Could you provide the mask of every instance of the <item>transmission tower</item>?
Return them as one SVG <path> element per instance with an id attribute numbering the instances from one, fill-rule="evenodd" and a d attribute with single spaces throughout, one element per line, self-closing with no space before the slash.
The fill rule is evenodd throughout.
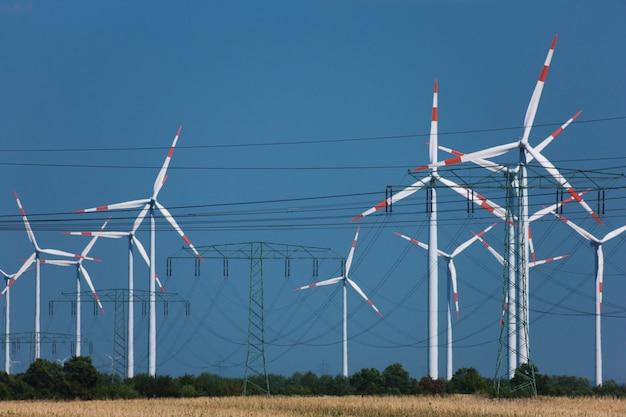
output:
<path id="1" fill-rule="evenodd" d="M 204 259 L 223 259 L 224 275 L 228 277 L 228 260 L 248 260 L 250 264 L 248 325 L 248 345 L 243 390 L 243 395 L 254 394 L 260 394 L 270 395 L 270 391 L 265 350 L 264 284 L 263 264 L 267 260 L 283 260 L 286 279 L 291 275 L 291 260 L 311 260 L 313 264 L 313 276 L 318 277 L 318 260 L 343 260 L 344 258 L 336 254 L 330 249 L 324 248 L 262 242 L 248 242 L 242 243 L 195 247 Z M 195 259 L 195 275 L 200 276 L 200 264 L 197 257 L 189 247 L 182 248 L 190 256 L 173 256 L 167 259 L 167 273 L 171 274 L 172 259 L 176 258 Z"/>
<path id="2" fill-rule="evenodd" d="M 113 363 L 113 369 L 127 369 L 129 365 L 127 337 L 128 333 L 128 308 L 129 296 L 128 289 L 118 289 L 98 290 L 99 299 L 103 303 L 114 303 L 113 355 L 111 356 Z M 162 304 L 164 315 L 168 314 L 168 307 L 169 303 L 185 303 L 187 306 L 185 310 L 188 316 L 190 310 L 189 305 L 189 301 L 178 296 L 178 294 L 172 293 L 165 295 L 158 293 L 156 302 Z M 142 304 L 142 313 L 146 311 L 145 307 L 149 303 L 150 297 L 150 292 L 145 290 L 133 290 L 133 302 L 138 302 Z M 72 314 L 75 314 L 75 305 L 76 293 L 68 293 L 62 292 L 63 299 L 50 301 L 50 311 L 54 311 L 54 302 L 72 302 Z M 92 292 L 82 292 L 80 296 L 92 297 Z M 94 301 L 94 316 L 97 316 L 99 309 Z M 90 354 L 94 351 L 90 343 Z"/>

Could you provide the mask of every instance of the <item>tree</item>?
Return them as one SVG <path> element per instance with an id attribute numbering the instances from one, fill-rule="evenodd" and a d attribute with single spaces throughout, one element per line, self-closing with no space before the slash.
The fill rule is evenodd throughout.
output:
<path id="1" fill-rule="evenodd" d="M 365 368 L 350 377 L 350 383 L 356 394 L 361 395 L 377 395 L 385 393 L 385 382 L 384 378 L 376 368 Z"/>
<path id="2" fill-rule="evenodd" d="M 91 358 L 87 356 L 74 356 L 64 364 L 63 369 L 64 374 L 68 387 L 68 394 L 70 398 L 92 399 L 96 397 L 97 390 L 102 378 L 93 364 Z"/>
<path id="3" fill-rule="evenodd" d="M 475 368 L 472 367 L 468 368 L 460 368 L 457 370 L 448 384 L 448 392 L 453 393 L 462 393 L 467 394 L 478 393 L 487 391 L 488 387 L 486 380 L 481 376 Z"/>
<path id="4" fill-rule="evenodd" d="M 23 381 L 33 388 L 35 398 L 46 399 L 58 399 L 65 398 L 67 394 L 66 383 L 62 367 L 58 364 L 49 361 L 45 359 L 39 358 L 34 361 L 23 375 Z"/>
<path id="5" fill-rule="evenodd" d="M 429 376 L 425 376 L 419 381 L 418 388 L 418 393 L 422 394 L 437 395 L 444 396 L 446 389 L 446 385 L 444 380 L 440 379 L 435 380 Z"/>
<path id="6" fill-rule="evenodd" d="M 410 377 L 408 371 L 405 370 L 400 363 L 395 363 L 390 365 L 383 371 L 383 375 L 385 382 L 385 392 L 388 394 L 398 395 L 403 394 L 408 394 L 410 391 Z"/>

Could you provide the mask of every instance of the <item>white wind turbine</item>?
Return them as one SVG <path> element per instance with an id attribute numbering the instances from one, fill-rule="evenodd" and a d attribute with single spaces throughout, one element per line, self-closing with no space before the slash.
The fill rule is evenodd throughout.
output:
<path id="1" fill-rule="evenodd" d="M 536 84 L 527 109 L 524 121 L 524 132 L 520 140 L 471 153 L 457 156 L 441 161 L 418 167 L 416 171 L 451 165 L 499 156 L 515 149 L 519 150 L 519 161 L 516 173 L 517 194 L 519 211 L 519 226 L 517 238 L 522 251 L 518 251 L 517 269 L 518 273 L 517 277 L 520 296 L 523 300 L 527 301 L 529 263 L 528 262 L 529 249 L 526 234 L 528 222 L 528 196 L 525 192 L 528 188 L 526 167 L 529 161 L 533 158 L 555 179 L 557 183 L 567 191 L 598 223 L 602 224 L 601 220 L 597 215 L 554 165 L 542 155 L 539 149 L 531 146 L 528 142 L 556 43 L 557 39 L 555 35 Z M 529 349 L 528 332 L 522 332 L 523 337 L 518 339 L 518 353 L 520 363 L 529 359 Z M 521 302 L 519 315 L 522 319 L 522 323 L 529 323 L 528 302 Z M 569 121 L 577 116 L 580 112 Z"/>
<path id="2" fill-rule="evenodd" d="M 147 266 L 150 267 L 150 260 L 144 247 L 136 236 L 134 231 L 126 232 L 109 231 L 109 232 L 99 231 L 101 232 L 66 232 L 66 234 L 74 235 L 99 237 L 116 239 L 124 237 L 128 239 L 128 315 L 127 342 L 127 378 L 134 378 L 134 282 L 133 259 L 133 245 L 135 245 L 139 251 Z M 156 273 L 154 277 L 164 295 L 165 291 Z"/>
<path id="3" fill-rule="evenodd" d="M 358 227 L 348 257 L 345 264 L 345 270 L 343 271 L 341 276 L 321 281 L 294 289 L 296 290 L 300 290 L 339 283 L 341 282 L 343 286 L 343 376 L 348 377 L 348 353 L 347 308 L 347 283 L 374 309 L 380 317 L 384 317 L 379 310 L 370 300 L 361 289 L 353 280 L 349 278 L 349 273 L 352 262 L 360 227 Z"/>
<path id="4" fill-rule="evenodd" d="M 83 264 L 84 257 L 88 255 L 98 238 L 97 236 L 90 240 L 81 253 L 83 258 L 75 260 L 40 260 L 41 263 L 65 267 L 76 266 L 76 312 L 75 335 L 75 356 L 81 356 L 81 273 L 90 289 L 101 311 L 104 315 L 104 309 L 96 291 L 90 276 Z M 106 226 L 110 219 L 110 216 L 104 223 L 100 230 L 102 231 Z"/>
<path id="5" fill-rule="evenodd" d="M 443 257 L 446 261 L 448 267 L 447 314 L 447 344 L 446 379 L 451 380 L 453 375 L 452 352 L 452 337 L 451 302 L 450 294 L 453 293 L 455 308 L 457 319 L 459 318 L 459 306 L 457 286 L 457 274 L 454 262 L 454 258 L 462 252 L 481 236 L 493 228 L 498 223 L 494 223 L 478 234 L 467 240 L 456 248 L 453 252 L 449 254 L 440 250 L 437 251 L 439 256 Z M 399 233 L 393 232 L 398 236 L 418 246 L 428 250 L 428 245 L 415 239 Z M 452 287 L 452 293 L 450 290 L 450 284 Z"/>
<path id="6" fill-rule="evenodd" d="M 601 321 L 602 299 L 603 285 L 604 263 L 603 244 L 616 237 L 626 231 L 626 225 L 620 227 L 608 233 L 601 239 L 597 238 L 589 232 L 563 216 L 553 211 L 551 212 L 560 219 L 586 240 L 590 242 L 591 247 L 595 248 L 596 283 L 595 298 L 595 369 L 596 386 L 601 386 L 603 382 L 602 371 L 602 355 L 601 332 Z"/>
<path id="7" fill-rule="evenodd" d="M 508 223 L 512 223 L 504 209 L 492 201 L 460 184 L 457 184 L 438 175 L 437 170 L 438 132 L 438 84 L 435 79 L 434 88 L 429 147 L 429 151 L 431 164 L 430 175 L 420 180 L 353 218 L 353 222 L 395 203 L 413 194 L 422 188 L 427 187 L 431 192 L 429 215 L 428 270 L 428 358 L 429 376 L 434 379 L 438 379 L 438 323 L 437 319 L 438 305 L 438 271 L 437 215 L 436 182 L 439 182 Z"/>
<path id="8" fill-rule="evenodd" d="M 25 227 L 29 239 L 35 250 L 25 262 L 15 275 L 9 281 L 7 285 L 0 295 L 4 295 L 15 282 L 31 265 L 34 261 L 36 268 L 35 299 L 35 359 L 40 359 L 40 305 L 41 293 L 40 289 L 41 277 L 40 273 L 41 255 L 44 254 L 69 258 L 100 261 L 97 259 L 56 249 L 44 249 L 39 247 L 34 234 L 18 196 L 17 193 L 14 193 Z"/>
<path id="9" fill-rule="evenodd" d="M 148 373 L 151 377 L 156 375 L 156 304 L 155 281 L 153 278 L 156 274 L 155 270 L 156 242 L 155 211 L 158 209 L 164 217 L 178 233 L 186 243 L 202 261 L 204 261 L 171 214 L 157 199 L 159 193 L 166 179 L 166 173 L 182 128 L 182 124 L 178 129 L 163 165 L 154 182 L 152 195 L 148 198 L 136 200 L 80 210 L 76 213 L 81 213 L 121 209 L 127 209 L 142 208 L 134 223 L 132 230 L 136 231 L 148 213 L 150 218 L 150 241 L 149 304 L 149 341 L 148 364 Z"/>
<path id="10" fill-rule="evenodd" d="M 5 365 L 4 369 L 7 374 L 11 374 L 11 368 L 10 345 L 10 290 L 8 290 L 8 284 L 9 280 L 13 278 L 16 274 L 8 274 L 0 268 L 0 273 L 4 276 L 7 286 L 5 301 Z"/>

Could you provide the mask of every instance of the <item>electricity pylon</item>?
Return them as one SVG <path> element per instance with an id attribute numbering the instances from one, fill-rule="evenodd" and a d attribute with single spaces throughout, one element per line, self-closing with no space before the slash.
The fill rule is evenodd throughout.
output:
<path id="1" fill-rule="evenodd" d="M 330 249 L 324 248 L 262 242 L 247 242 L 243 243 L 204 246 L 195 246 L 203 259 L 224 259 L 224 275 L 228 277 L 228 260 L 248 260 L 250 264 L 250 281 L 248 321 L 248 346 L 243 389 L 243 395 L 263 393 L 270 396 L 270 391 L 265 350 L 264 284 L 263 264 L 267 260 L 283 260 L 285 267 L 285 277 L 289 277 L 291 273 L 291 260 L 311 260 L 313 264 L 313 276 L 317 277 L 319 260 L 344 260 L 342 256 L 336 254 Z M 167 273 L 171 275 L 172 263 L 171 259 L 176 258 L 196 259 L 195 268 L 195 275 L 200 276 L 200 265 L 191 248 L 182 248 L 190 256 L 171 256 L 167 262 Z"/>

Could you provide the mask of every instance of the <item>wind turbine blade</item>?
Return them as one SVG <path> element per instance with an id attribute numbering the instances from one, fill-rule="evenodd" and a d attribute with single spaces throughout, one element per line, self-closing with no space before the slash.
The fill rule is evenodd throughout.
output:
<path id="1" fill-rule="evenodd" d="M 437 179 L 440 181 L 449 188 L 450 188 L 464 197 L 467 198 L 475 204 L 485 209 L 506 222 L 510 224 L 514 223 L 508 218 L 506 210 L 497 204 L 478 193 L 463 186 L 441 177 Z"/>
<path id="2" fill-rule="evenodd" d="M 500 321 L 500 327 L 502 327 L 504 323 L 504 319 L 506 311 L 508 307 L 509 300 L 509 296 L 508 291 L 505 296 L 505 300 L 503 304 L 501 316 Z"/>
<path id="3" fill-rule="evenodd" d="M 448 265 L 450 272 L 450 277 L 451 277 L 453 293 L 455 306 L 456 315 L 457 321 L 460 315 L 459 310 L 458 292 L 457 287 L 457 274 L 453 258 L 449 258 Z"/>
<path id="4" fill-rule="evenodd" d="M 78 210 L 74 213 L 83 213 L 92 212 L 105 211 L 119 209 L 132 209 L 140 207 L 145 204 L 150 202 L 150 199 L 141 199 L 139 200 L 135 200 L 113 204 L 85 209 Z"/>
<path id="5" fill-rule="evenodd" d="M 545 139 L 538 145 L 533 148 L 537 151 L 541 152 L 566 128 L 583 112 L 580 110 L 565 123 L 549 136 Z M 533 158 L 527 158 L 527 163 L 531 162 Z"/>
<path id="6" fill-rule="evenodd" d="M 79 236 L 99 237 L 106 238 L 110 238 L 114 239 L 126 237 L 131 233 L 125 232 L 107 231 L 109 232 L 101 231 L 103 232 L 62 232 L 63 234 Z"/>
<path id="7" fill-rule="evenodd" d="M 83 257 L 88 255 L 89 251 L 91 250 L 98 238 L 98 236 L 93 236 L 88 243 L 81 253 Z M 104 223 L 100 229 L 99 231 L 102 232 L 110 220 L 111 218 L 110 216 Z"/>
<path id="8" fill-rule="evenodd" d="M 478 158 L 470 161 L 481 167 L 493 172 L 505 172 L 509 169 L 504 166 L 482 158 Z M 439 145 L 438 148 L 439 149 L 456 156 L 461 156 L 466 155 L 459 151 Z"/>
<path id="9" fill-rule="evenodd" d="M 593 235 L 573 222 L 569 220 L 563 216 L 552 211 L 552 213 L 575 231 L 584 238 L 592 242 L 601 243 L 601 241 Z"/>
<path id="10" fill-rule="evenodd" d="M 5 278 L 9 279 L 13 276 L 9 274 L 8 274 L 4 271 L 1 269 L 0 268 L 0 272 Z"/>
<path id="11" fill-rule="evenodd" d="M 344 276 L 348 277 L 353 258 L 353 257 L 358 237 L 360 229 L 358 226 L 355 236 L 348 256 L 346 262 L 345 267 Z"/>
<path id="12" fill-rule="evenodd" d="M 476 152 L 460 155 L 435 163 L 414 168 L 414 171 L 426 170 L 426 169 L 453 165 L 465 162 L 472 162 L 478 159 L 483 159 L 495 157 L 506 153 L 513 149 L 519 148 L 519 142 L 512 142 L 512 143 L 496 146 Z"/>
<path id="13" fill-rule="evenodd" d="M 146 203 L 136 218 L 133 224 L 131 231 L 132 234 L 135 234 L 138 228 L 144 219 L 149 210 L 151 205 L 151 201 L 147 202 L 149 203 Z"/>
<path id="14" fill-rule="evenodd" d="M 296 291 L 312 288 L 314 288 L 320 286 L 331 285 L 339 282 L 343 280 L 345 278 L 341 276 L 342 277 L 337 277 L 321 281 L 301 287 L 295 288 Z"/>
<path id="15" fill-rule="evenodd" d="M 166 178 L 166 173 L 172 157 L 174 150 L 182 129 L 182 124 L 178 129 L 172 144 L 166 157 L 164 163 L 155 180 L 153 188 L 153 194 L 152 198 L 156 199 L 158 194 L 164 183 Z"/>
<path id="16" fill-rule="evenodd" d="M 382 313 L 379 310 L 365 294 L 357 284 L 349 278 L 346 277 L 347 282 L 349 283 L 358 294 L 362 296 L 362 297 L 376 312 L 381 317 L 383 317 Z"/>
<path id="17" fill-rule="evenodd" d="M 79 269 L 88 285 L 104 316 L 105 312 L 105 311 L 99 298 L 97 294 L 91 279 L 87 271 L 83 266 L 82 264 L 79 264 Z"/>
<path id="18" fill-rule="evenodd" d="M 80 261 L 60 260 L 47 260 L 41 259 L 38 261 L 42 264 L 48 264 L 58 266 L 62 266 L 64 267 L 78 265 L 76 264 Z"/>
<path id="19" fill-rule="evenodd" d="M 560 202 L 554 204 L 548 207 L 544 207 L 540 210 L 539 210 L 531 216 L 530 216 L 528 221 L 530 223 L 542 217 L 555 211 L 562 206 L 572 201 L 574 201 L 574 197 L 570 197 Z M 591 190 L 587 189 L 578 194 L 581 196 Z"/>
<path id="20" fill-rule="evenodd" d="M 431 119 L 430 140 L 430 144 L 429 148 L 430 156 L 430 163 L 432 164 L 437 162 L 438 133 L 438 83 L 435 79 L 434 84 L 433 100 L 432 109 Z"/>
<path id="21" fill-rule="evenodd" d="M 29 269 L 32 263 L 35 262 L 37 254 L 35 251 L 24 263 L 21 267 L 13 276 L 9 281 L 7 285 L 3 291 L 1 292 L 0 297 L 6 293 L 6 292 L 25 271 Z"/>
<path id="22" fill-rule="evenodd" d="M 427 250 L 428 250 L 428 245 L 422 242 L 404 235 L 397 232 L 394 232 L 396 235 L 410 242 Z M 438 256 L 448 257 L 452 256 L 438 249 L 437 252 Z"/>
<path id="23" fill-rule="evenodd" d="M 422 242 L 405 235 L 401 234 L 397 232 L 394 232 L 394 234 L 410 242 L 427 250 L 428 250 L 428 245 Z"/>
<path id="24" fill-rule="evenodd" d="M 148 267 L 150 266 L 150 261 L 147 253 L 144 247 L 138 239 L 133 234 L 131 238 L 131 239 L 137 248 L 141 256 L 145 262 Z M 155 275 L 154 278 L 160 289 L 163 294 L 167 294 L 158 276 L 155 271 Z"/>
<path id="25" fill-rule="evenodd" d="M 392 205 L 397 202 L 411 195 L 429 183 L 432 178 L 431 175 L 427 177 L 418 181 L 383 201 L 359 215 L 353 218 L 350 222 L 354 222 L 385 207 Z"/>
<path id="26" fill-rule="evenodd" d="M 557 36 L 555 35 L 545 61 L 534 90 L 529 103 L 524 121 L 524 131 L 522 139 L 522 143 L 526 144 L 528 140 L 534 121 L 541 96 L 553 54 L 557 39 Z"/>
<path id="27" fill-rule="evenodd" d="M 478 237 L 478 241 L 479 239 L 483 245 L 487 248 L 498 261 L 500 263 L 504 266 L 505 261 L 503 257 L 494 249 L 481 237 L 473 231 L 471 231 L 474 235 Z"/>
<path id="28" fill-rule="evenodd" d="M 28 220 L 25 212 L 23 208 L 20 200 L 18 196 L 17 192 L 14 191 L 14 196 L 15 196 L 18 207 L 23 220 L 29 241 L 33 244 L 33 246 L 37 249 L 39 248 L 36 241 L 35 236 Z"/>
<path id="29" fill-rule="evenodd" d="M 532 261 L 533 264 L 536 263 L 536 259 L 532 237 L 531 233 L 530 224 L 528 224 L 527 234 L 528 238 L 529 248 Z"/>
<path id="30" fill-rule="evenodd" d="M 557 168 L 546 158 L 542 154 L 538 152 L 529 145 L 526 145 L 526 150 L 534 156 L 537 161 L 557 182 L 561 186 L 577 201 L 581 204 L 581 205 L 598 223 L 603 224 L 602 220 L 601 220 L 591 208 L 582 198 L 570 184 L 561 174 Z"/>
<path id="31" fill-rule="evenodd" d="M 450 258 L 453 258 L 463 251 L 468 247 L 475 241 L 480 237 L 481 237 L 494 227 L 497 223 L 498 222 L 495 222 L 489 226 L 476 235 L 466 241 L 460 245 L 454 250 L 450 256 Z"/>
<path id="32" fill-rule="evenodd" d="M 623 226 L 612 231 L 606 234 L 605 237 L 600 241 L 603 243 L 608 241 L 626 231 L 626 225 Z"/>
<path id="33" fill-rule="evenodd" d="M 543 260 L 535 261 L 531 264 L 528 266 L 531 267 L 541 265 L 566 258 L 570 256 L 567 254 L 565 255 L 554 257 L 548 258 Z"/>
<path id="34" fill-rule="evenodd" d="M 193 251 L 200 260 L 204 263 L 204 260 L 188 238 L 184 233 L 174 218 L 168 210 L 161 204 L 157 200 L 156 204 L 159 209 L 163 215 L 182 238 L 185 242 Z"/>
<path id="35" fill-rule="evenodd" d="M 59 256 L 63 257 L 81 259 L 89 260 L 98 262 L 102 261 L 96 258 L 90 257 L 89 257 L 64 251 L 63 250 L 53 249 L 39 249 L 39 252 L 55 256 Z"/>

